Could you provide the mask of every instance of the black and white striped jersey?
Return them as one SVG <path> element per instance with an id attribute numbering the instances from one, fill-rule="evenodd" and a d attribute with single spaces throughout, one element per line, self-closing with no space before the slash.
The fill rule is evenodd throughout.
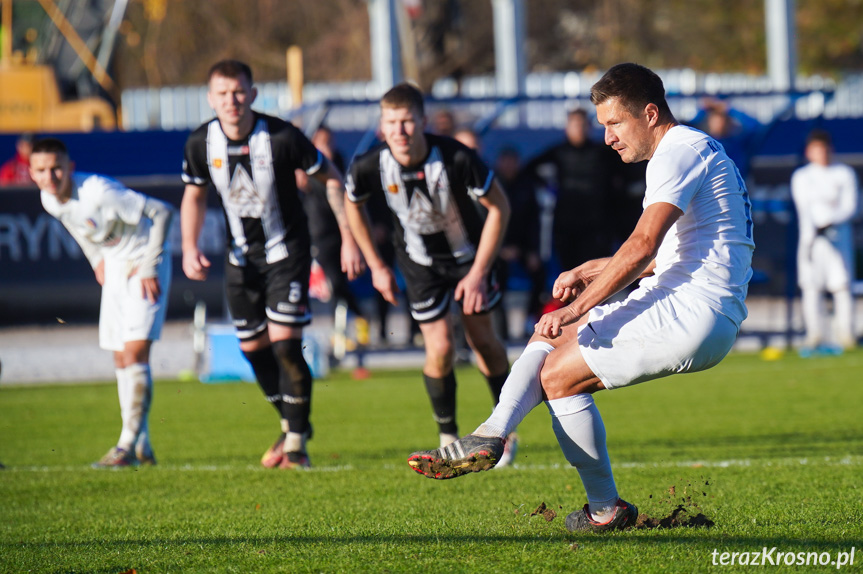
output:
<path id="1" fill-rule="evenodd" d="M 429 266 L 436 262 L 464 263 L 473 260 L 484 224 L 473 198 L 486 195 L 491 185 L 493 174 L 475 152 L 451 138 L 425 134 L 429 150 L 427 158 L 417 165 L 406 167 L 399 164 L 385 144 L 355 159 L 348 171 L 346 187 L 349 200 L 355 203 L 363 203 L 374 194 L 383 194 L 392 213 L 395 227 L 393 238 L 396 248 L 404 250 L 412 261 L 424 266 Z"/>
<path id="2" fill-rule="evenodd" d="M 185 183 L 201 186 L 212 184 L 218 192 L 226 219 L 228 257 L 232 264 L 243 266 L 249 258 L 255 261 L 271 263 L 284 259 L 296 250 L 309 251 L 308 225 L 296 184 L 295 169 L 301 169 L 310 175 L 325 168 L 325 159 L 298 128 L 276 117 L 255 113 L 255 125 L 249 136 L 240 141 L 229 140 L 223 132 L 217 118 L 207 122 L 190 134 L 185 147 L 182 178 Z"/>

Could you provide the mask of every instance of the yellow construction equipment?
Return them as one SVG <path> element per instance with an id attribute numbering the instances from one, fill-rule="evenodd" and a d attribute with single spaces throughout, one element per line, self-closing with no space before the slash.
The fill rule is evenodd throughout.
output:
<path id="1" fill-rule="evenodd" d="M 12 50 L 12 0 L 0 0 L 0 79 L 0 133 L 114 130 L 117 126 L 117 117 L 113 106 L 105 99 L 96 96 L 63 101 L 55 70 L 51 65 L 36 62 L 31 58 Z M 48 15 L 102 87 L 108 89 L 113 88 L 113 83 L 63 14 L 51 0 L 38 0 Z"/>

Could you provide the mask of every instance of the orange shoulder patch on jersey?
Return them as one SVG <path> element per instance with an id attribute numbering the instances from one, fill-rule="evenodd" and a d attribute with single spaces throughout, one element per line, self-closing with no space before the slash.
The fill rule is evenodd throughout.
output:
<path id="1" fill-rule="evenodd" d="M 217 168 L 217 169 L 222 167 L 222 159 L 214 159 L 213 164 L 214 167 Z"/>
<path id="2" fill-rule="evenodd" d="M 398 185 L 396 184 L 389 184 L 387 187 L 387 191 L 391 193 L 397 193 L 398 191 Z"/>

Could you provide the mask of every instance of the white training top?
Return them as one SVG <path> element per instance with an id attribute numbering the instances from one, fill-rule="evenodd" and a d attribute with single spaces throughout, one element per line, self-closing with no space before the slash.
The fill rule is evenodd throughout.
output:
<path id="1" fill-rule="evenodd" d="M 41 202 L 46 211 L 60 221 L 69 231 L 81 247 L 93 267 L 97 265 L 102 258 L 128 261 L 131 268 L 135 268 L 145 254 L 152 221 L 142 215 L 147 199 L 144 195 L 127 188 L 119 182 L 104 176 L 81 173 L 73 173 L 71 198 L 65 203 L 60 203 L 54 195 L 41 191 Z"/>
<path id="2" fill-rule="evenodd" d="M 669 203 L 681 209 L 684 213 L 670 228 L 658 251 L 654 276 L 641 280 L 641 286 L 665 288 L 690 294 L 698 298 L 739 325 L 747 316 L 745 299 L 752 274 L 751 263 L 754 248 L 751 206 L 746 187 L 735 165 L 718 142 L 699 130 L 679 125 L 670 129 L 661 140 L 647 166 L 644 207 L 660 202 Z"/>
<path id="3" fill-rule="evenodd" d="M 794 171 L 791 181 L 791 190 L 798 216 L 800 236 L 799 243 L 801 249 L 808 249 L 814 241 L 818 228 L 834 227 L 833 242 L 838 248 L 851 251 L 852 247 L 852 230 L 851 219 L 855 216 L 857 209 L 858 192 L 856 176 L 852 168 L 842 164 L 833 164 L 826 166 L 810 163 Z"/>

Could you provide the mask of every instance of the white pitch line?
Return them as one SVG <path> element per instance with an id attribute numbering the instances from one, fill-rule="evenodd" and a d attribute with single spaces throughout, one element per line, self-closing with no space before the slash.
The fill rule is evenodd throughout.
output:
<path id="1" fill-rule="evenodd" d="M 842 457 L 822 457 L 758 459 L 735 459 L 712 461 L 623 462 L 613 464 L 612 468 L 621 469 L 674 468 L 728 468 L 737 467 L 760 468 L 806 466 L 863 466 L 863 456 L 855 455 L 847 455 Z M 254 465 L 179 465 L 161 464 L 153 470 L 188 472 L 222 472 L 242 470 L 262 472 L 273 472 L 273 470 Z M 38 466 L 8 467 L 2 473 L 27 472 L 55 472 L 59 471 L 72 472 L 84 470 L 90 472 L 135 472 L 133 468 L 101 469 L 92 469 L 88 466 L 70 466 Z M 512 468 L 523 471 L 541 471 L 567 469 L 573 469 L 567 464 L 524 464 L 516 463 Z M 339 465 L 337 466 L 316 466 L 309 469 L 303 469 L 299 472 L 321 473 L 328 472 L 347 472 L 372 469 L 358 468 L 352 465 Z M 383 470 L 408 470 L 407 465 L 396 465 L 387 463 L 382 465 Z M 138 471 L 146 472 L 150 470 L 145 468 Z"/>

